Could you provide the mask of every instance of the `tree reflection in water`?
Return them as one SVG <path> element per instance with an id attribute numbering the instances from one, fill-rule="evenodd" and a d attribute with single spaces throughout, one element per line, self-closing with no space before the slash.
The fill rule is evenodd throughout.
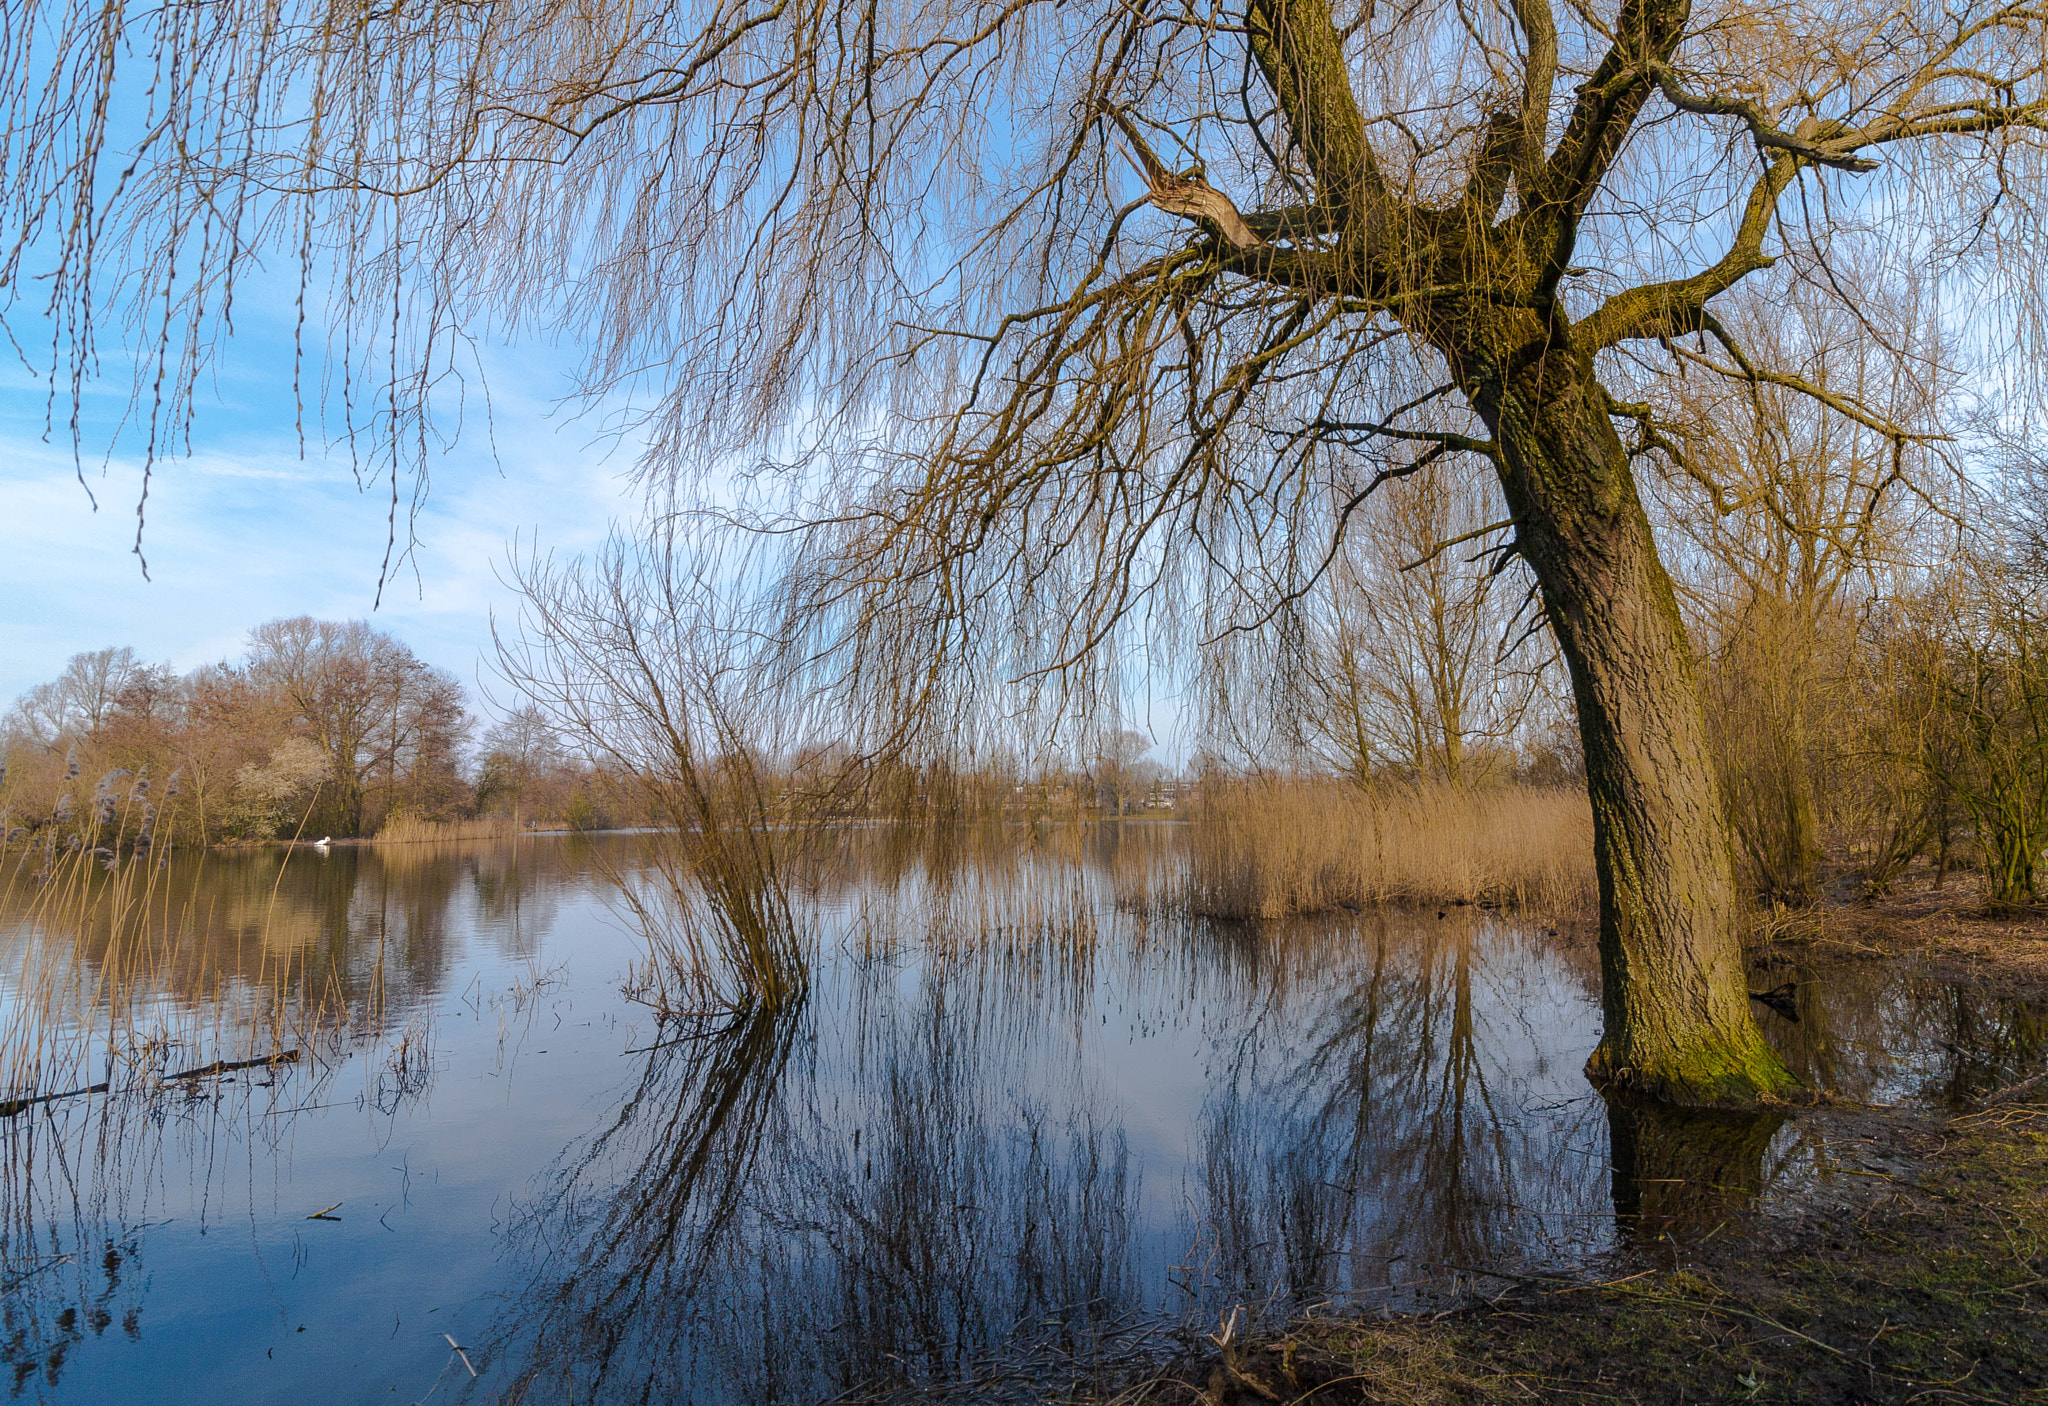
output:
<path id="1" fill-rule="evenodd" d="M 1130 1255 L 1132 1186 L 1122 1139 L 1084 1122 L 1057 1128 L 1040 1112 L 1008 1122 L 980 1098 L 976 1052 L 951 1043 L 943 1019 L 909 1034 L 901 1047 L 880 1051 L 873 1089 L 817 1103 L 818 1071 L 809 1016 L 753 1014 L 710 1036 L 653 1052 L 640 1082 L 612 1122 L 555 1170 L 540 1201 L 514 1226 L 513 1241 L 538 1264 L 501 1320 L 493 1350 L 525 1362 L 512 1393 L 538 1400 L 715 1399 L 787 1400 L 821 1397 L 878 1380 L 941 1381 L 972 1374 L 971 1358 L 1049 1316 L 1081 1335 L 1138 1302 Z M 852 1112 L 850 1134 L 833 1115 Z"/>
<path id="2" fill-rule="evenodd" d="M 1305 1055 L 1248 1096 L 1239 1093 L 1215 1108 L 1206 1132 L 1207 1219 L 1216 1232 L 1217 1281 L 1240 1295 L 1285 1306 L 1327 1296 L 1398 1305 L 1414 1301 L 1403 1289 L 1445 1270 L 1569 1262 L 1600 1246 L 1606 1234 L 1586 1156 L 1595 1108 L 1590 1100 L 1532 1110 L 1528 1071 L 1512 1053 L 1518 1037 L 1539 1048 L 1547 1036 L 1528 1027 L 1529 1011 L 1552 1014 L 1582 992 L 1556 990 L 1558 971 L 1520 936 L 1485 923 L 1420 923 L 1378 918 L 1356 934 L 1370 956 L 1362 980 L 1319 1003 L 1310 1020 Z M 1263 1024 L 1246 1031 L 1238 1056 L 1244 1071 L 1256 1067 L 1273 1033 Z M 1490 1000 L 1476 999 L 1475 982 L 1491 984 Z"/>
<path id="3" fill-rule="evenodd" d="M 1242 927 L 1194 921 L 1127 900 L 1180 862 L 1170 828 L 844 832 L 803 877 L 827 929 L 814 991 L 793 1015 L 743 1017 L 699 1039 L 664 1042 L 617 994 L 628 946 L 604 946 L 582 849 L 588 841 L 215 858 L 174 872 L 174 899 L 137 926 L 0 929 L 0 1027 L 40 1038 L 68 1008 L 23 1001 L 22 973 L 45 961 L 100 1004 L 102 1036 L 191 1031 L 106 1095 L 56 1102 L 0 1124 L 0 1337 L 23 1394 L 110 1400 L 109 1381 L 148 1381 L 176 1397 L 182 1315 L 213 1313 L 270 1394 L 321 1390 L 331 1377 L 312 1349 L 389 1334 L 400 1304 L 412 1354 L 389 1369 L 415 1400 L 461 1316 L 487 1307 L 496 1327 L 466 1347 L 481 1371 L 472 1399 L 790 1401 L 897 1391 L 1046 1397 L 1246 1308 L 1418 1306 L 1460 1270 L 1578 1269 L 1618 1246 L 1666 1253 L 1745 1215 L 1760 1190 L 1828 1173 L 1818 1120 L 1685 1118 L 1598 1100 L 1580 1074 L 1598 1025 L 1591 954 L 1472 908 Z M 1765 1017 L 1789 1064 L 1854 1098 L 1943 1100 L 2019 1077 L 2042 1056 L 2038 1010 L 1874 966 L 1799 974 L 1798 1022 Z M 163 1073 L 312 1029 L 298 1064 L 163 1095 Z M 283 1301 L 313 1322 L 290 1372 L 245 1325 Z M 205 1234 L 226 1209 L 256 1228 L 253 1260 Z M 308 1232 L 304 1215 L 347 1194 L 343 1223 Z M 432 1036 L 431 1059 L 392 1063 L 413 1027 Z M 320 1273 L 278 1276 L 315 1233 Z M 532 978 L 544 962 L 577 978 L 547 997 Z M 406 1186 L 432 1169 L 432 1208 L 406 1206 Z M 591 1099 L 617 1102 L 586 1132 Z"/>
<path id="4" fill-rule="evenodd" d="M 649 1052 L 639 1081 L 609 1124 L 558 1166 L 549 1197 L 513 1227 L 514 1238 L 531 1237 L 542 1254 L 542 1267 L 522 1295 L 534 1363 L 519 1389 L 547 1382 L 541 1400 L 561 1396 L 550 1377 L 584 1400 L 605 1390 L 621 1363 L 639 1367 L 658 1394 L 687 1396 L 693 1361 L 675 1348 L 702 1316 L 739 1307 L 717 1304 L 713 1272 L 726 1269 L 741 1227 L 743 1200 L 776 1111 L 781 1076 L 801 1032 L 801 1016 L 753 1011 L 697 1039 L 679 1039 Z M 552 1254 L 566 1254 L 567 1273 L 555 1275 Z"/>
<path id="5" fill-rule="evenodd" d="M 328 857 L 278 849 L 179 856 L 163 865 L 144 902 L 45 911 L 18 888 L 0 894 L 0 1096 L 99 1085 L 104 1092 L 23 1110 L 0 1121 L 0 1358 L 16 1394 L 59 1391 L 75 1350 L 96 1337 L 142 1338 L 149 1276 L 139 1263 L 150 1227 L 191 1211 L 179 1196 L 189 1186 L 206 1190 L 195 1219 L 252 1211 L 264 1169 L 285 1166 L 301 1124 L 342 1099 L 386 1130 L 424 1101 L 432 1078 L 432 1059 L 395 1048 L 442 984 L 462 942 L 487 933 L 508 956 L 525 955 L 548 925 L 565 866 L 558 851 L 536 857 L 516 846 L 421 846 L 394 849 L 340 848 Z M 166 1081 L 169 1072 L 294 1050 L 293 1062 L 217 1078 Z M 362 1082 L 336 1095 L 336 1074 L 351 1055 L 367 1056 Z M 239 1180 L 252 1202 L 239 1209 L 226 1191 Z"/>
<path id="6" fill-rule="evenodd" d="M 500 1313 L 491 1356 L 519 1363 L 519 1389 L 537 1400 L 798 1400 L 987 1376 L 1088 1369 L 1141 1331 L 1208 1320 L 1220 1305 L 1379 1290 L 1450 1262 L 1549 1263 L 1556 1241 L 1599 1242 L 1607 1231 L 1604 1147 L 1588 1158 L 1599 1109 L 1536 1108 L 1524 1053 L 1550 1040 L 1521 1007 L 1586 993 L 1537 949 L 1492 924 L 1396 921 L 1359 932 L 1183 930 L 1183 943 L 1103 947 L 1064 938 L 1057 925 L 1002 924 L 1007 940 L 865 961 L 842 988 L 825 982 L 801 1016 L 743 1018 L 715 1035 L 654 1050 L 638 1085 L 602 1129 L 558 1163 L 513 1231 L 526 1280 Z M 1181 1023 L 1208 1049 L 1202 1105 L 1186 1149 L 1149 1186 L 1126 1129 L 1145 1120 L 1118 1085 L 1108 1011 L 1134 1007 L 1145 1030 Z"/>
<path id="7" fill-rule="evenodd" d="M 1616 1223 L 1625 1241 L 1665 1262 L 1682 1253 L 1685 1246 L 1740 1223 L 1752 1213 L 1767 1183 L 1766 1160 L 1788 1113 L 1774 1110 L 1737 1112 L 1677 1108 L 1639 1099 L 1607 1098 L 1612 1155 L 1612 1193 Z"/>

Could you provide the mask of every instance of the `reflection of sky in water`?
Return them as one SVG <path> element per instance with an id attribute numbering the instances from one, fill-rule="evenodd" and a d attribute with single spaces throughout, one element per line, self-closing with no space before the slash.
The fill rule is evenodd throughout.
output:
<path id="1" fill-rule="evenodd" d="M 916 1381 L 979 1372 L 1019 1340 L 1112 1350 L 1142 1323 L 1212 1317 L 1235 1302 L 1406 1303 L 1402 1287 L 1451 1265 L 1561 1269 L 1614 1246 L 1616 1203 L 1607 1112 L 1578 1073 L 1598 1031 L 1591 959 L 1476 910 L 1380 915 L 1259 932 L 1144 917 L 1117 904 L 1115 847 L 1091 843 L 1082 855 L 855 856 L 824 893 L 824 962 L 803 1015 L 677 1043 L 616 989 L 637 945 L 616 930 L 583 866 L 583 841 L 541 841 L 518 850 L 394 851 L 209 860 L 203 920 L 184 924 L 158 979 L 171 1006 L 206 1015 L 210 991 L 280 985 L 347 996 L 350 1029 L 302 1066 L 200 1085 L 194 1097 L 77 1099 L 4 1122 L 5 1351 L 24 1399 L 414 1401 L 429 1389 L 493 1401 L 523 1381 L 528 1398 L 817 1399 L 877 1377 Z M 2029 1013 L 1866 969 L 1804 988 L 1802 1021 L 1771 1026 L 1801 1071 L 1862 1097 L 1944 1097 L 2004 1076 L 2038 1043 Z M 1766 1160 L 1811 1178 L 1812 1147 L 1788 1126 Z M 1737 1139 L 1719 1180 L 1760 1177 L 1758 1145 Z M 1656 1157 L 1669 1138 L 1647 1124 L 1630 1133 L 1631 1156 Z M 483 1375 L 473 1382 L 442 1334 L 462 1344 Z"/>

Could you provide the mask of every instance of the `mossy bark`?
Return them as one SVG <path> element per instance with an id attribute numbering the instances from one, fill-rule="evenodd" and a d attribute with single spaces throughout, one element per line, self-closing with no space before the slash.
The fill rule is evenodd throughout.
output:
<path id="1" fill-rule="evenodd" d="M 1601 905 L 1604 1036 L 1587 1069 L 1597 1084 L 1675 1103 L 1742 1107 L 1783 1097 L 1796 1083 L 1766 1043 L 1750 1010 L 1738 930 L 1739 915 L 1726 817 L 1710 761 L 1696 665 L 1605 395 L 1587 359 L 1554 345 L 1504 375 L 1476 377 L 1472 399 L 1495 432 L 1502 486 L 1517 523 L 1518 548 L 1531 567 L 1572 678 L 1593 812 Z"/>

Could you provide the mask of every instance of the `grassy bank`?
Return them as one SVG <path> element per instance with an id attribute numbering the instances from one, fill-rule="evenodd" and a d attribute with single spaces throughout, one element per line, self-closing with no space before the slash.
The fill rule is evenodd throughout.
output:
<path id="1" fill-rule="evenodd" d="M 1583 789 L 1513 786 L 1468 790 L 1442 786 L 1390 787 L 1370 792 L 1336 779 L 1294 779 L 1206 784 L 1192 816 L 1191 861 L 1174 899 L 1197 914 L 1234 919 L 1266 919 L 1390 903 L 1489 903 L 1563 914 L 1591 911 L 1597 900 L 1590 809 Z"/>
<path id="2" fill-rule="evenodd" d="M 1122 1406 L 1282 1402 L 1318 1406 L 1342 1403 L 1621 1402 L 1745 1402 L 1848 1406 L 1852 1403 L 2048 1402 L 2048 1105 L 2011 1098 L 1951 1120 L 1874 1114 L 1836 1124 L 1831 1134 L 1880 1149 L 1883 1166 L 1856 1178 L 1862 1189 L 1745 1236 L 1693 1245 L 1682 1268 L 1619 1267 L 1604 1284 L 1483 1277 L 1460 1309 L 1433 1320 L 1303 1322 L 1282 1339 L 1208 1351 L 1114 1397 Z"/>

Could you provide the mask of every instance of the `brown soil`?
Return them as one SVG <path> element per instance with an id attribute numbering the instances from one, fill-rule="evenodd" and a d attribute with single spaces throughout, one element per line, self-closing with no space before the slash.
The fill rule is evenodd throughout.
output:
<path id="1" fill-rule="evenodd" d="M 1810 908 L 1759 914 L 1753 938 L 1753 956 L 1764 963 L 1809 960 L 1918 960 L 1936 978 L 1991 987 L 2015 995 L 2048 995 L 2048 908 L 1998 908 L 1987 903 L 1980 875 L 1951 872 L 1940 889 L 1933 888 L 1931 875 L 1916 870 L 1886 894 L 1861 896 L 1849 876 L 1837 878 L 1830 898 Z"/>

